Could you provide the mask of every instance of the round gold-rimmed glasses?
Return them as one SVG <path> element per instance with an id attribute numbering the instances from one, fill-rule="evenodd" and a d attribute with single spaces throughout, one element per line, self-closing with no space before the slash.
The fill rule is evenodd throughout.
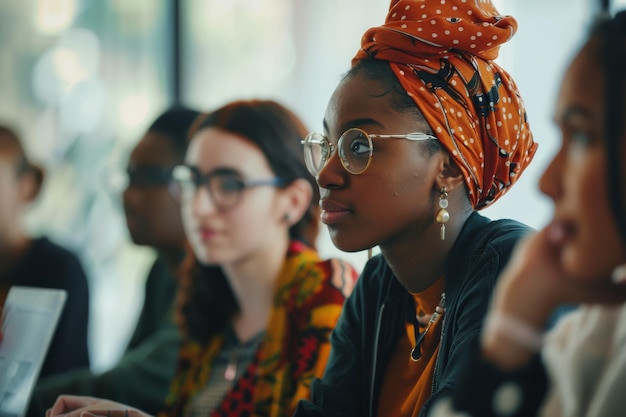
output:
<path id="1" fill-rule="evenodd" d="M 341 135 L 336 146 L 332 143 L 323 135 L 315 132 L 308 134 L 302 142 L 304 146 L 304 156 L 306 165 L 309 171 L 313 176 L 317 176 L 330 158 L 333 152 L 337 149 L 343 167 L 350 173 L 356 175 L 362 174 L 370 165 L 373 153 L 373 148 L 372 139 L 405 139 L 413 141 L 433 140 L 437 140 L 436 137 L 425 133 L 417 132 L 405 134 L 369 134 L 358 128 L 350 128 Z"/>

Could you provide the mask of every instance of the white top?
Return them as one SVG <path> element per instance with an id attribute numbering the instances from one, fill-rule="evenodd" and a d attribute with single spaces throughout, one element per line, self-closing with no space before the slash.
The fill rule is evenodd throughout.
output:
<path id="1" fill-rule="evenodd" d="M 541 416 L 626 417 L 626 304 L 615 307 L 584 306 L 565 316 L 548 335 L 542 354 L 546 365 L 552 389 L 547 396 Z"/>
<path id="2" fill-rule="evenodd" d="M 626 417 L 626 303 L 615 307 L 582 306 L 563 316 L 546 336 L 542 354 L 549 380 L 550 389 L 538 415 L 545 417 Z M 495 390 L 492 400 L 494 415 L 505 416 L 513 415 L 517 411 L 523 399 L 519 388 L 508 381 Z M 467 414 L 452 410 L 450 398 L 444 398 L 436 403 L 429 413 L 429 417 L 471 417 Z"/>

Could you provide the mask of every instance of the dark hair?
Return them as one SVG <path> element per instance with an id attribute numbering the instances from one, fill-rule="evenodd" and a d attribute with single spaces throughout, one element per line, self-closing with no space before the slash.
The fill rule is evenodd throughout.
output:
<path id="1" fill-rule="evenodd" d="M 217 128 L 247 138 L 260 148 L 276 176 L 286 179 L 288 183 L 298 179 L 305 179 L 311 184 L 314 194 L 309 208 L 303 217 L 289 229 L 290 239 L 302 241 L 313 248 L 319 231 L 319 192 L 314 178 L 308 173 L 304 160 L 301 142 L 307 134 L 305 126 L 295 114 L 283 106 L 273 101 L 252 100 L 232 102 L 198 119 L 190 131 L 190 137 L 205 128 Z M 209 267 L 200 265 L 191 252 L 186 262 L 186 272 L 182 278 L 186 283 L 179 301 L 180 310 L 178 318 L 188 336 L 201 342 L 206 342 L 214 335 L 223 330 L 239 310 L 238 304 L 225 276 L 220 267 Z"/>
<path id="2" fill-rule="evenodd" d="M 620 152 L 624 135 L 624 123 L 626 83 L 626 50 L 625 46 L 626 34 L 626 11 L 622 11 L 612 18 L 603 17 L 594 23 L 588 43 L 597 36 L 601 39 L 598 61 L 603 64 L 605 79 L 605 140 L 607 149 L 608 189 L 620 191 L 609 193 L 610 203 L 623 241 L 626 242 L 626 215 L 625 211 L 626 203 L 621 191 L 625 180 L 621 171 L 622 163 L 621 157 L 624 153 Z"/>
<path id="3" fill-rule="evenodd" d="M 365 75 L 368 79 L 373 80 L 380 81 L 386 84 L 388 88 L 382 95 L 391 94 L 391 104 L 393 109 L 399 112 L 406 112 L 412 114 L 417 122 L 428 124 L 422 113 L 414 101 L 406 92 L 391 69 L 387 61 L 371 59 L 361 59 L 344 75 L 343 79 L 347 79 L 359 74 Z M 427 151 L 428 155 L 432 155 L 444 149 L 439 141 L 431 140 L 423 141 L 423 148 Z M 424 132 L 434 135 L 432 132 Z"/>
<path id="4" fill-rule="evenodd" d="M 16 176 L 21 177 L 25 175 L 32 175 L 35 180 L 36 186 L 34 191 L 30 198 L 32 200 L 36 198 L 40 191 L 43 184 L 44 176 L 44 172 L 42 168 L 32 163 L 28 158 L 26 154 L 19 135 L 11 128 L 5 125 L 0 125 L 0 141 L 12 148 L 13 148 L 16 155 Z"/>
<path id="5" fill-rule="evenodd" d="M 178 105 L 170 108 L 163 112 L 149 127 L 146 131 L 165 135 L 170 141 L 173 149 L 176 153 L 176 159 L 183 161 L 187 147 L 188 133 L 194 121 L 200 116 L 199 112 L 183 106 Z"/>

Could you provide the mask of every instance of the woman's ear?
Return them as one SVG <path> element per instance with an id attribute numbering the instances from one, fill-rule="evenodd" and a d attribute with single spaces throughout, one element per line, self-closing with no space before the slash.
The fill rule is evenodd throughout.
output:
<path id="1" fill-rule="evenodd" d="M 35 200 L 39 193 L 40 192 L 43 180 L 43 171 L 38 168 L 34 168 L 19 177 L 19 190 L 22 201 L 24 204 L 28 204 Z"/>
<path id="2" fill-rule="evenodd" d="M 297 223 L 309 209 L 313 195 L 313 190 L 310 183 L 304 179 L 299 178 L 293 181 L 286 187 L 282 190 L 285 198 L 285 204 L 283 204 L 281 218 L 289 224 L 289 226 Z"/>
<path id="3" fill-rule="evenodd" d="M 448 192 L 453 190 L 460 186 L 463 186 L 464 182 L 463 174 L 461 170 L 456 163 L 452 158 L 447 152 L 442 152 L 443 161 L 441 170 L 438 176 L 437 181 L 439 189 L 445 187 Z"/>

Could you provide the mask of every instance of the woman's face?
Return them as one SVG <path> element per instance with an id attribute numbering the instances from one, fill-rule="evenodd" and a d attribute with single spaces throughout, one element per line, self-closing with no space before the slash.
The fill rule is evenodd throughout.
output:
<path id="1" fill-rule="evenodd" d="M 128 229 L 133 242 L 139 245 L 147 245 L 159 248 L 182 248 L 184 243 L 184 235 L 179 202 L 169 190 L 171 179 L 167 177 L 175 165 L 180 162 L 180 156 L 177 157 L 169 138 L 161 134 L 149 131 L 134 148 L 129 158 L 128 169 L 130 180 L 128 187 L 123 191 L 123 205 Z"/>
<path id="2" fill-rule="evenodd" d="M 17 171 L 18 167 L 16 151 L 12 146 L 3 143 L 0 137 L 0 246 L 19 226 L 21 213 L 28 202 L 24 195 L 23 182 L 29 180 L 25 176 L 19 177 Z"/>
<path id="3" fill-rule="evenodd" d="M 241 190 L 237 204 L 227 209 L 219 209 L 204 184 L 189 199 L 181 197 L 183 220 L 187 236 L 199 261 L 205 264 L 221 265 L 239 262 L 276 242 L 279 238 L 286 239 L 288 228 L 283 219 L 285 210 L 280 208 L 280 190 L 272 186 L 261 186 Z M 203 175 L 226 171 L 237 174 L 243 180 L 263 180 L 275 177 L 264 154 L 253 142 L 240 136 L 215 128 L 205 128 L 198 132 L 191 140 L 185 160 L 186 165 L 197 168 Z"/>
<path id="4" fill-rule="evenodd" d="M 607 171 L 607 156 L 603 136 L 604 111 L 603 74 L 594 54 L 595 43 L 590 45 L 573 62 L 565 76 L 557 103 L 555 119 L 562 133 L 562 145 L 559 151 L 541 178 L 540 189 L 554 201 L 554 218 L 548 228 L 551 241 L 559 250 L 559 260 L 565 273 L 580 280 L 605 279 L 617 265 L 626 262 L 624 246 L 619 238 L 618 229 L 609 202 L 609 192 L 622 192 L 622 190 L 608 190 Z"/>
<path id="5" fill-rule="evenodd" d="M 423 147 L 423 143 L 415 142 L 404 139 L 372 139 L 374 148 L 371 164 L 361 175 L 350 174 L 343 167 L 336 150 L 317 177 L 321 195 L 322 221 L 327 224 L 334 244 L 340 249 L 346 251 L 359 251 L 378 245 L 389 248 L 397 243 L 412 242 L 430 232 L 434 241 L 438 228 L 435 219 L 438 192 L 435 181 L 438 170 L 439 153 L 429 157 Z M 389 88 L 384 82 L 371 80 L 359 73 L 342 81 L 333 94 L 326 111 L 324 123 L 324 135 L 336 146 L 339 138 L 346 129 L 357 127 L 370 134 L 404 134 L 414 132 L 432 133 L 426 122 L 419 122 L 414 113 L 396 111 L 391 104 L 391 94 L 387 92 Z"/>

